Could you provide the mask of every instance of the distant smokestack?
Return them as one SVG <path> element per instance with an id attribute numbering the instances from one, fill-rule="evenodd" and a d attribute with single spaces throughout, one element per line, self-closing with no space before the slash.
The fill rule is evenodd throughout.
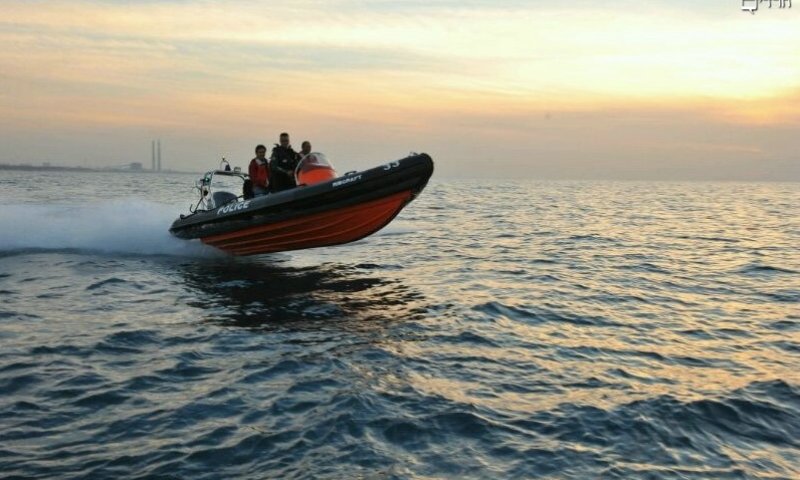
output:
<path id="1" fill-rule="evenodd" d="M 162 169 L 161 156 L 161 151 L 160 138 L 157 143 L 157 165 L 159 173 Z"/>
<path id="2" fill-rule="evenodd" d="M 151 170 L 154 171 L 156 170 L 156 149 L 155 140 L 151 141 L 151 158 L 152 162 L 151 165 L 152 165 Z"/>

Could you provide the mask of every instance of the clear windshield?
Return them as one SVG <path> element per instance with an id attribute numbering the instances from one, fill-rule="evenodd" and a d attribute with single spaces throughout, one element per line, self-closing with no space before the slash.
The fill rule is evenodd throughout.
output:
<path id="1" fill-rule="evenodd" d="M 237 196 L 241 194 L 243 181 L 240 177 L 234 176 L 214 175 L 211 182 L 210 188 L 212 192 L 223 191 L 231 192 L 237 194 Z"/>
<path id="2" fill-rule="evenodd" d="M 333 165 L 329 162 L 323 153 L 313 152 L 308 154 L 300 160 L 296 172 L 307 171 L 317 168 L 324 168 L 333 169 Z"/>

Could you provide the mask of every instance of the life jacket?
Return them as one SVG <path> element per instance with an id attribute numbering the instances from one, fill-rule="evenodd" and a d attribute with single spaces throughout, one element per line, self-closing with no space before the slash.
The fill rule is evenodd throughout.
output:
<path id="1" fill-rule="evenodd" d="M 262 164 L 257 158 L 251 160 L 249 167 L 249 176 L 254 187 L 266 188 L 269 184 L 269 170 L 268 161 L 265 159 Z"/>
<path id="2" fill-rule="evenodd" d="M 283 147 L 281 145 L 275 144 L 271 156 L 271 162 L 273 162 L 279 167 L 288 171 L 293 171 L 295 168 L 299 159 L 299 155 L 295 152 L 291 146 Z"/>

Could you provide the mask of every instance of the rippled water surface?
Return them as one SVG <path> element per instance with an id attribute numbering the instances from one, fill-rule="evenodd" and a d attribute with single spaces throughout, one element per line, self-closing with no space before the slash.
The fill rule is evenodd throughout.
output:
<path id="1" fill-rule="evenodd" d="M 0 171 L 0 477 L 26 478 L 800 478 L 800 184 L 435 181 L 389 227 L 377 235 L 348 246 L 247 258 L 232 258 L 168 237 L 168 224 L 192 202 L 192 177 L 182 175 L 30 173 Z"/>

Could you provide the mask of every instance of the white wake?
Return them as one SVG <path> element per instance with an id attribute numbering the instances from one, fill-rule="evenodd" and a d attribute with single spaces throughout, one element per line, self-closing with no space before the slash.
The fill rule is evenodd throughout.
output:
<path id="1" fill-rule="evenodd" d="M 125 199 L 116 201 L 102 201 L 94 204 L 72 205 L 16 205 L 7 203 L 0 207 L 0 251 L 28 249 L 74 249 L 107 252 L 153 255 L 170 255 L 195 256 L 216 255 L 218 251 L 199 242 L 177 239 L 169 234 L 168 229 L 178 214 L 175 207 L 139 199 Z"/>

